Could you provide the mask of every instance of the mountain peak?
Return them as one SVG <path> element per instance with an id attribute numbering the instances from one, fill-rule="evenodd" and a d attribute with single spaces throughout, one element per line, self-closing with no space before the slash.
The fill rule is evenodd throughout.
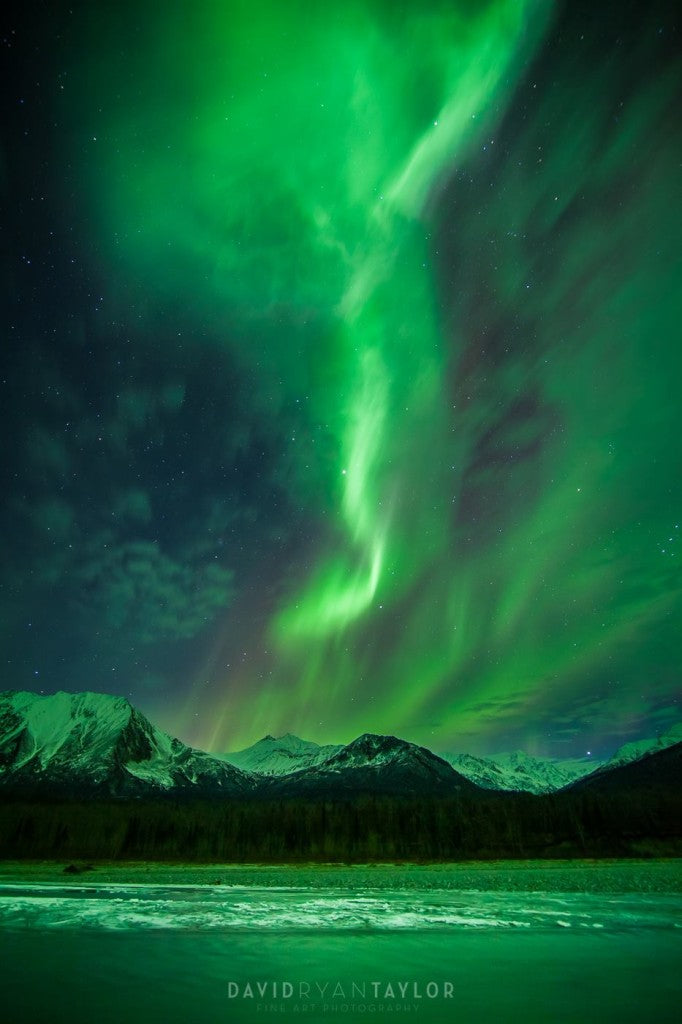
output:
<path id="1" fill-rule="evenodd" d="M 68 793 L 103 792 L 115 795 L 153 791 L 188 790 L 198 785 L 223 793 L 250 787 L 252 779 L 200 751 L 195 751 L 158 729 L 124 697 L 92 692 L 74 693 L 60 692 L 48 695 L 20 691 L 0 694 L 0 780 L 6 785 L 27 791 L 46 785 Z"/>
<path id="2" fill-rule="evenodd" d="M 273 791 L 322 795 L 344 793 L 421 794 L 452 794 L 461 789 L 476 791 L 477 787 L 437 755 L 422 747 L 391 735 L 364 733 L 315 765 L 273 782 Z"/>
<path id="3" fill-rule="evenodd" d="M 378 753 L 383 753 L 394 750 L 401 750 L 413 747 L 415 745 L 391 735 L 385 735 L 370 733 L 363 733 L 344 747 L 343 750 L 360 752 L 370 755 Z"/>
<path id="4" fill-rule="evenodd" d="M 83 705 L 120 706 L 132 707 L 128 699 L 122 696 L 96 691 L 87 691 L 71 692 L 60 690 L 50 694 L 37 693 L 33 691 L 21 690 L 8 690 L 0 693 L 0 701 L 21 705 L 38 704 L 45 702 L 56 702 Z"/>
<path id="5" fill-rule="evenodd" d="M 251 746 L 244 749 L 219 755 L 220 759 L 242 770 L 262 775 L 283 775 L 297 772 L 323 761 L 341 749 L 338 745 L 322 746 L 314 742 L 302 739 L 294 734 L 288 732 L 278 737 L 268 734 Z"/>
<path id="6" fill-rule="evenodd" d="M 364 733 L 342 748 L 327 761 L 331 765 L 351 765 L 376 766 L 389 763 L 406 762 L 438 763 L 441 767 L 452 771 L 452 767 L 440 757 L 427 749 L 392 735 L 383 735 L 371 733 Z"/>
<path id="7" fill-rule="evenodd" d="M 281 744 L 287 746 L 317 746 L 317 744 L 304 740 L 292 733 L 288 732 L 277 736 L 267 734 L 257 741 L 257 744 Z"/>
<path id="8" fill-rule="evenodd" d="M 550 759 L 530 756 L 521 750 L 511 753 L 500 753 L 486 757 L 478 757 L 466 754 L 445 753 L 441 755 L 454 769 L 479 786 L 488 789 L 498 789 L 510 791 L 525 791 L 538 794 L 558 790 L 595 768 L 595 763 L 569 762 L 556 763 Z"/>
<path id="9" fill-rule="evenodd" d="M 592 774 L 604 772 L 642 759 L 676 745 L 682 740 L 682 723 L 678 722 L 663 733 L 654 738 L 637 740 L 628 742 L 622 746 Z"/>

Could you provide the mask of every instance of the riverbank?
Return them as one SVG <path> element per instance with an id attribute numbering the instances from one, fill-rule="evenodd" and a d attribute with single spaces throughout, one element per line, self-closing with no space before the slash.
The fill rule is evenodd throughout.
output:
<path id="1" fill-rule="evenodd" d="M 440 864 L 379 864 L 357 865 L 327 864 L 275 865 L 197 864 L 135 861 L 70 862 L 64 860 L 0 861 L 0 884 L 86 885 L 109 884 L 133 885 L 236 886 L 365 889 L 396 888 L 529 892 L 536 891 L 602 893 L 682 893 L 682 858 L 669 859 L 581 860 L 510 860 Z"/>

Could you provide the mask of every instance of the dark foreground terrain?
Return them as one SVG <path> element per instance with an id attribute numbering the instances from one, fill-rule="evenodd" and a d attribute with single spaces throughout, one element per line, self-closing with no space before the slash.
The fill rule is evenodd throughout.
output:
<path id="1" fill-rule="evenodd" d="M 61 800 L 47 801 L 5 799 L 0 806 L 0 858 L 158 859 L 235 862 L 429 860 L 459 860 L 469 858 L 607 856 L 672 856 L 682 853 L 682 796 L 678 789 L 641 788 L 620 792 L 578 789 L 551 795 L 501 794 L 425 798 L 367 795 L 327 800 L 286 799 L 278 801 Z"/>

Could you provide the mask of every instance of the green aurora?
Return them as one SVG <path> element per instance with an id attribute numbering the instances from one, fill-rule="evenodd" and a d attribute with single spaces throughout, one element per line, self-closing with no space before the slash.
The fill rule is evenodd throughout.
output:
<path id="1" fill-rule="evenodd" d="M 513 742 L 531 752 L 574 753 L 602 738 L 662 727 L 678 716 L 681 593 L 680 345 L 680 61 L 661 50 L 660 9 L 649 7 L 636 31 L 620 32 L 613 6 L 585 20 L 545 0 L 305 3 L 202 0 L 199 4 L 144 5 L 133 19 L 126 5 L 103 5 L 73 29 L 66 89 L 53 97 L 62 127 L 58 157 L 68 168 L 112 323 L 131 323 L 146 338 L 175 321 L 188 340 L 187 362 L 213 348 L 248 384 L 253 419 L 278 426 L 273 473 L 299 519 L 295 558 L 278 563 L 256 536 L 245 578 L 277 581 L 264 597 L 217 576 L 204 595 L 206 630 L 191 625 L 192 656 L 184 662 L 190 686 L 140 699 L 167 730 L 211 750 L 230 749 L 287 729 L 320 742 L 348 740 L 364 731 L 389 732 L 439 748 L 490 751 Z M 183 397 L 163 368 L 165 416 L 182 416 Z M 176 341 L 168 342 L 168 364 L 177 359 Z M 233 573 L 228 549 L 222 570 Z"/>

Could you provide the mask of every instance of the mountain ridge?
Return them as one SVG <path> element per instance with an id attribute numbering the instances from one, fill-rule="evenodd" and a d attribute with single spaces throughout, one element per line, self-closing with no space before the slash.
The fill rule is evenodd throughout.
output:
<path id="1" fill-rule="evenodd" d="M 444 760 L 425 748 L 393 736 L 365 733 L 343 747 L 325 761 L 287 776 L 270 778 L 269 783 L 273 792 L 284 795 L 333 796 L 364 792 L 401 795 L 415 795 L 421 792 L 430 795 L 450 795 L 463 790 L 472 793 L 482 793 L 482 789 L 457 772 Z"/>
<path id="2" fill-rule="evenodd" d="M 46 696 L 27 691 L 0 692 L 0 787 L 6 790 L 117 796 L 181 795 L 240 797 L 347 794 L 351 792 L 426 794 L 505 792 L 549 793 L 571 788 L 584 779 L 594 779 L 676 745 L 682 738 L 682 723 L 657 738 L 624 745 L 606 762 L 577 761 L 561 763 L 516 752 L 492 758 L 479 758 L 466 754 L 441 754 L 397 737 L 365 733 L 345 745 L 321 745 L 288 733 L 276 738 L 268 734 L 252 746 L 230 754 L 214 755 L 190 747 L 156 727 L 124 697 L 89 691 L 78 693 L 61 692 Z"/>
<path id="3" fill-rule="evenodd" d="M 579 759 L 563 762 L 548 758 L 534 758 L 522 752 L 484 757 L 477 757 L 473 755 L 431 751 L 436 756 L 445 761 L 460 774 L 482 788 L 539 793 L 556 791 L 575 779 L 592 771 L 603 762 Z M 309 740 L 304 740 L 288 732 L 279 737 L 268 734 L 249 747 L 237 751 L 213 755 L 243 770 L 269 776 L 277 776 L 303 770 L 321 763 L 343 749 L 343 744 L 321 745 Z"/>
<path id="4" fill-rule="evenodd" d="M 241 792 L 253 787 L 253 779 L 245 773 L 181 742 L 158 729 L 125 698 L 89 691 L 73 694 L 62 691 L 45 697 L 26 691 L 8 691 L 0 695 L 0 785 L 19 791 L 43 790 L 47 785 L 55 792 L 73 795 L 92 793 L 123 796 L 154 792 L 190 791 L 198 785 L 204 790 L 227 794 Z"/>
<path id="5" fill-rule="evenodd" d="M 275 775 L 286 774 L 313 766 L 323 761 L 342 748 L 341 744 L 320 745 L 312 741 L 305 740 L 288 732 L 277 738 L 269 734 L 254 744 L 242 750 L 231 753 L 213 755 L 242 770 L 265 775 Z"/>

